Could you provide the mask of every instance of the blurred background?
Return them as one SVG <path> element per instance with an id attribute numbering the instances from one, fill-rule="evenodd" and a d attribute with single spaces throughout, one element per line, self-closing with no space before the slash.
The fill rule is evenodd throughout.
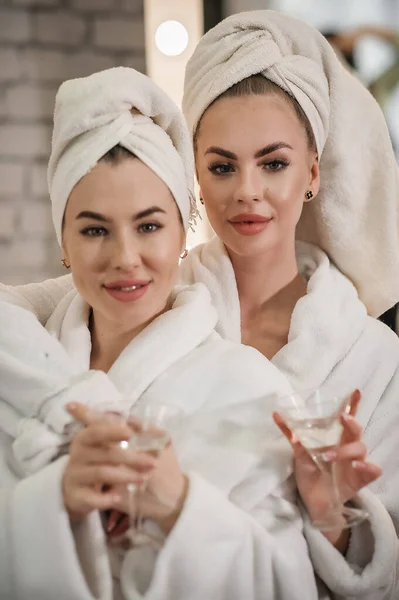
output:
<path id="1" fill-rule="evenodd" d="M 399 0 L 119 0 L 0 0 L 0 282 L 13 284 L 26 283 L 63 274 L 60 251 L 53 232 L 46 178 L 46 166 L 50 151 L 52 116 L 56 91 L 63 80 L 88 75 L 96 71 L 120 65 L 131 66 L 151 76 L 177 103 L 181 101 L 185 65 L 201 35 L 224 17 L 241 11 L 268 8 L 285 12 L 310 23 L 326 35 L 347 67 L 354 70 L 379 101 L 384 111 L 395 148 L 399 153 Z M 205 218 L 188 240 L 191 246 L 204 240 L 211 234 Z"/>

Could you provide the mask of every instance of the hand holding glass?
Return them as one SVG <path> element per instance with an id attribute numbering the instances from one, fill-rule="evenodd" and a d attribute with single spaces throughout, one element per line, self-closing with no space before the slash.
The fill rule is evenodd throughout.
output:
<path id="1" fill-rule="evenodd" d="M 128 417 L 128 421 L 132 428 L 132 435 L 126 446 L 135 451 L 148 453 L 157 458 L 170 442 L 172 433 L 178 430 L 183 412 L 176 406 L 164 403 L 154 403 L 152 404 L 141 404 L 131 410 Z M 148 484 L 148 479 L 139 486 L 128 484 L 129 502 L 129 530 L 125 533 L 133 546 L 137 546 L 152 543 L 159 544 L 160 540 L 149 535 L 144 529 L 144 522 L 140 502 Z"/>
<path id="2" fill-rule="evenodd" d="M 336 450 L 340 444 L 343 428 L 341 421 L 341 416 L 350 412 L 350 400 L 332 396 L 327 396 L 320 390 L 314 390 L 306 392 L 295 393 L 278 401 L 277 409 L 282 418 L 301 444 L 307 451 L 319 469 L 325 486 L 328 490 L 328 505 L 321 513 L 314 517 L 312 523 L 315 528 L 325 531 L 344 529 L 358 524 L 366 519 L 369 515 L 364 510 L 343 505 L 336 479 L 336 465 L 325 459 L 326 453 Z"/>

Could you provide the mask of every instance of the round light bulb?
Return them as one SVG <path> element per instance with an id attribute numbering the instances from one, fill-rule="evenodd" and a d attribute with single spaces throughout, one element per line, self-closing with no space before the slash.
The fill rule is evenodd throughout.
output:
<path id="1" fill-rule="evenodd" d="M 164 55 L 171 56 L 178 56 L 185 50 L 188 44 L 188 33 L 185 27 L 180 22 L 173 20 L 169 20 L 160 24 L 155 33 L 155 42 L 157 47 Z"/>

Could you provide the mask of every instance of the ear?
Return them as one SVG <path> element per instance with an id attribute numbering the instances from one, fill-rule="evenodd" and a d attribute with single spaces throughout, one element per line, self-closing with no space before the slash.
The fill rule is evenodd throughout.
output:
<path id="1" fill-rule="evenodd" d="M 68 264 L 70 264 L 69 255 L 67 250 L 66 245 L 64 241 L 64 237 L 63 235 L 62 244 L 62 249 L 61 247 L 62 253 L 62 258 L 65 259 Z"/>
<path id="2" fill-rule="evenodd" d="M 310 165 L 309 179 L 308 190 L 312 191 L 313 195 L 309 200 L 305 195 L 305 202 L 309 202 L 316 197 L 319 191 L 320 187 L 320 170 L 318 156 L 314 153 L 312 156 L 312 161 Z"/>
<path id="3" fill-rule="evenodd" d="M 182 254 L 186 249 L 186 233 L 184 230 L 183 225 L 182 228 L 182 236 L 181 249 L 180 254 Z"/>

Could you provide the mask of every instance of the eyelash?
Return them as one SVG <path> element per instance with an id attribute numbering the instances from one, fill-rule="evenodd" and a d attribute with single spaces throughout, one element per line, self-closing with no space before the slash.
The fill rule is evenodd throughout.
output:
<path id="1" fill-rule="evenodd" d="M 88 237 L 103 237 L 109 234 L 107 229 L 103 227 L 99 226 L 91 226 L 82 230 L 81 234 Z M 163 225 L 153 222 L 148 223 L 143 223 L 138 226 L 138 233 L 146 234 L 153 233 L 163 228 Z M 151 228 L 150 230 L 146 230 L 143 228 Z"/>
<path id="2" fill-rule="evenodd" d="M 103 227 L 97 226 L 89 226 L 91 227 L 84 228 L 81 232 L 82 235 L 89 237 L 101 237 L 107 235 L 108 231 Z"/>
<path id="3" fill-rule="evenodd" d="M 233 166 L 228 163 L 214 163 L 208 167 L 209 171 L 213 173 L 214 175 L 219 176 L 224 176 L 229 174 L 232 172 Z M 261 165 L 263 167 L 268 167 L 268 170 L 273 171 L 271 172 L 276 172 L 280 171 L 289 166 L 290 162 L 284 159 L 275 159 Z M 227 167 L 231 170 L 223 172 L 218 171 L 218 169 L 225 168 Z M 269 168 L 273 165 L 277 165 L 278 168 Z"/>

